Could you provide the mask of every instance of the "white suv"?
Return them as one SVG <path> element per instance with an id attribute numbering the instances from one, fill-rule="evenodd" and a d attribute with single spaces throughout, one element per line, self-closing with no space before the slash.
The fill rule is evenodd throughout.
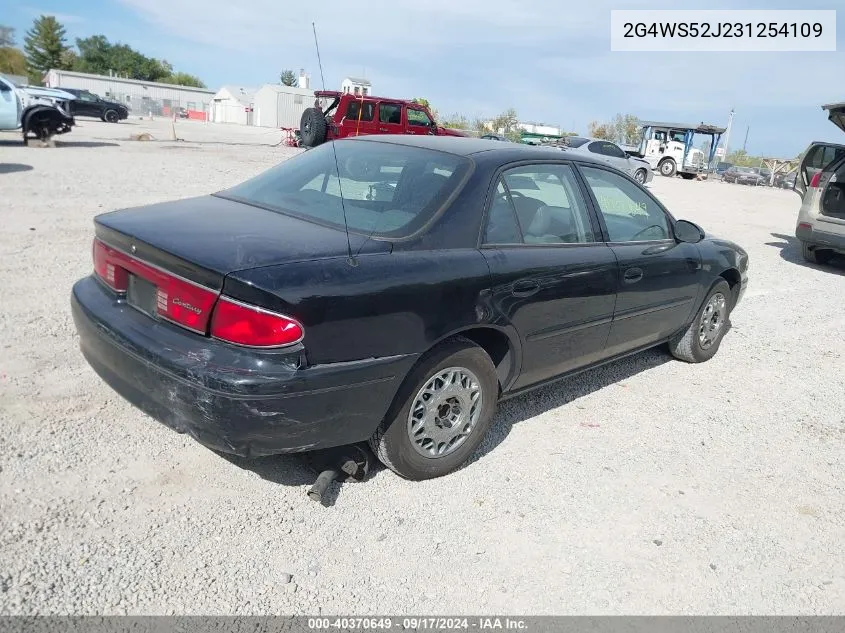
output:
<path id="1" fill-rule="evenodd" d="M 807 149 L 802 159 L 793 189 L 803 197 L 796 228 L 796 237 L 801 241 L 803 258 L 810 262 L 820 264 L 827 263 L 836 252 L 845 256 L 845 145 L 815 142 Z M 822 106 L 831 121 L 845 133 L 845 102 Z"/>

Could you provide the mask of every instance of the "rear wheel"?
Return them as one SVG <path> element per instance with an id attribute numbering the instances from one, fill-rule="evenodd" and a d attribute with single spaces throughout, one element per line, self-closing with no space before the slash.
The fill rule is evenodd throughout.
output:
<path id="1" fill-rule="evenodd" d="M 639 169 L 635 172 L 634 177 L 635 181 L 640 184 L 644 184 L 646 180 L 647 175 L 645 169 Z"/>
<path id="2" fill-rule="evenodd" d="M 704 301 L 700 310 L 688 328 L 670 341 L 669 346 L 671 352 L 676 358 L 692 363 L 698 363 L 707 361 L 715 355 L 720 345 L 721 341 L 729 326 L 729 316 L 732 296 L 729 284 L 722 279 L 713 286 Z"/>
<path id="3" fill-rule="evenodd" d="M 327 136 L 327 122 L 324 114 L 315 107 L 305 109 L 301 118 L 300 129 L 301 144 L 306 147 L 313 147 L 319 145 L 325 141 Z"/>
<path id="4" fill-rule="evenodd" d="M 445 342 L 427 354 L 405 380 L 388 414 L 369 442 L 380 461 L 403 478 L 421 480 L 443 476 L 459 468 L 474 452 L 487 432 L 496 409 L 498 397 L 498 382 L 494 366 L 485 351 L 467 339 L 457 338 Z"/>
<path id="5" fill-rule="evenodd" d="M 673 177 L 676 173 L 676 164 L 674 160 L 670 158 L 668 158 L 661 161 L 658 166 L 659 170 L 661 174 L 666 177 Z"/>
<path id="6" fill-rule="evenodd" d="M 802 242 L 802 255 L 805 261 L 815 264 L 819 264 L 821 265 L 829 263 L 833 255 L 832 251 L 823 249 L 813 248 L 812 245 L 806 242 Z"/>

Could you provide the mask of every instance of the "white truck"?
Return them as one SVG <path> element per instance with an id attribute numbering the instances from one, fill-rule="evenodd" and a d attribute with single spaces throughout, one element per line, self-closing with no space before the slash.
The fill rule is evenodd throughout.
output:
<path id="1" fill-rule="evenodd" d="M 629 153 L 648 162 L 653 170 L 657 170 L 663 176 L 671 177 L 677 174 L 688 180 L 694 178 L 699 174 L 707 172 L 712 161 L 721 135 L 727 129 L 705 124 L 691 125 L 652 121 L 640 121 L 642 134 L 639 146 Z M 704 152 L 692 146 L 695 135 L 711 135 L 710 156 L 706 156 Z"/>
<path id="2" fill-rule="evenodd" d="M 28 86 L 19 86 L 0 74 L 0 130 L 22 130 L 24 144 L 28 144 L 31 136 L 47 144 L 54 135 L 70 132 L 74 123 L 68 104 L 75 98 L 72 94 L 60 90 Z"/>

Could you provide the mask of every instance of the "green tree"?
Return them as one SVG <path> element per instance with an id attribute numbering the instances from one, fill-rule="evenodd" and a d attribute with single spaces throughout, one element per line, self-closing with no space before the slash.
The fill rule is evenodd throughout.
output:
<path id="1" fill-rule="evenodd" d="M 286 86 L 295 86 L 297 82 L 297 77 L 293 70 L 284 70 L 280 75 L 280 83 Z"/>
<path id="2" fill-rule="evenodd" d="M 472 125 L 467 117 L 459 113 L 455 113 L 446 118 L 441 122 L 441 126 L 456 129 L 468 130 L 472 129 Z"/>
<path id="3" fill-rule="evenodd" d="M 13 75 L 27 75 L 27 69 L 26 58 L 23 52 L 15 46 L 15 29 L 11 27 L 0 25 L 0 72 Z"/>
<path id="4" fill-rule="evenodd" d="M 24 48 L 30 80 L 40 82 L 44 74 L 51 68 L 60 69 L 65 69 L 63 56 L 68 48 L 65 42 L 65 28 L 52 16 L 42 15 L 34 21 L 32 28 L 28 31 L 24 40 Z"/>
<path id="5" fill-rule="evenodd" d="M 431 108 L 430 103 L 427 99 L 419 97 L 412 98 L 412 102 L 423 106 L 427 108 Z"/>
<path id="6" fill-rule="evenodd" d="M 161 82 L 164 83 L 201 88 L 206 88 L 206 86 L 197 76 L 182 72 L 176 72 L 162 79 Z"/>
<path id="7" fill-rule="evenodd" d="M 589 136 L 597 139 L 614 140 L 616 136 L 616 129 L 612 123 L 600 123 L 597 121 L 593 121 L 588 125 Z"/>
<path id="8" fill-rule="evenodd" d="M 613 121 L 613 125 L 615 133 L 615 140 L 622 144 L 631 145 L 637 144 L 640 139 L 640 131 L 639 118 L 631 114 L 617 114 Z"/>

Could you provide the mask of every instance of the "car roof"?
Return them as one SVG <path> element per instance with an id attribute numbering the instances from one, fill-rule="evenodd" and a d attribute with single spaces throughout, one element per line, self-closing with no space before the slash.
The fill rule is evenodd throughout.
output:
<path id="1" fill-rule="evenodd" d="M 546 160 L 561 157 L 561 153 L 567 154 L 566 148 L 535 146 L 517 143 L 503 143 L 494 140 L 469 137 L 427 135 L 368 135 L 341 139 L 335 142 L 365 142 L 384 143 L 435 150 L 462 156 L 473 156 L 484 155 L 485 159 L 501 158 L 503 162 L 526 160 Z M 574 161 L 604 164 L 603 160 L 579 153 L 569 155 Z"/>

